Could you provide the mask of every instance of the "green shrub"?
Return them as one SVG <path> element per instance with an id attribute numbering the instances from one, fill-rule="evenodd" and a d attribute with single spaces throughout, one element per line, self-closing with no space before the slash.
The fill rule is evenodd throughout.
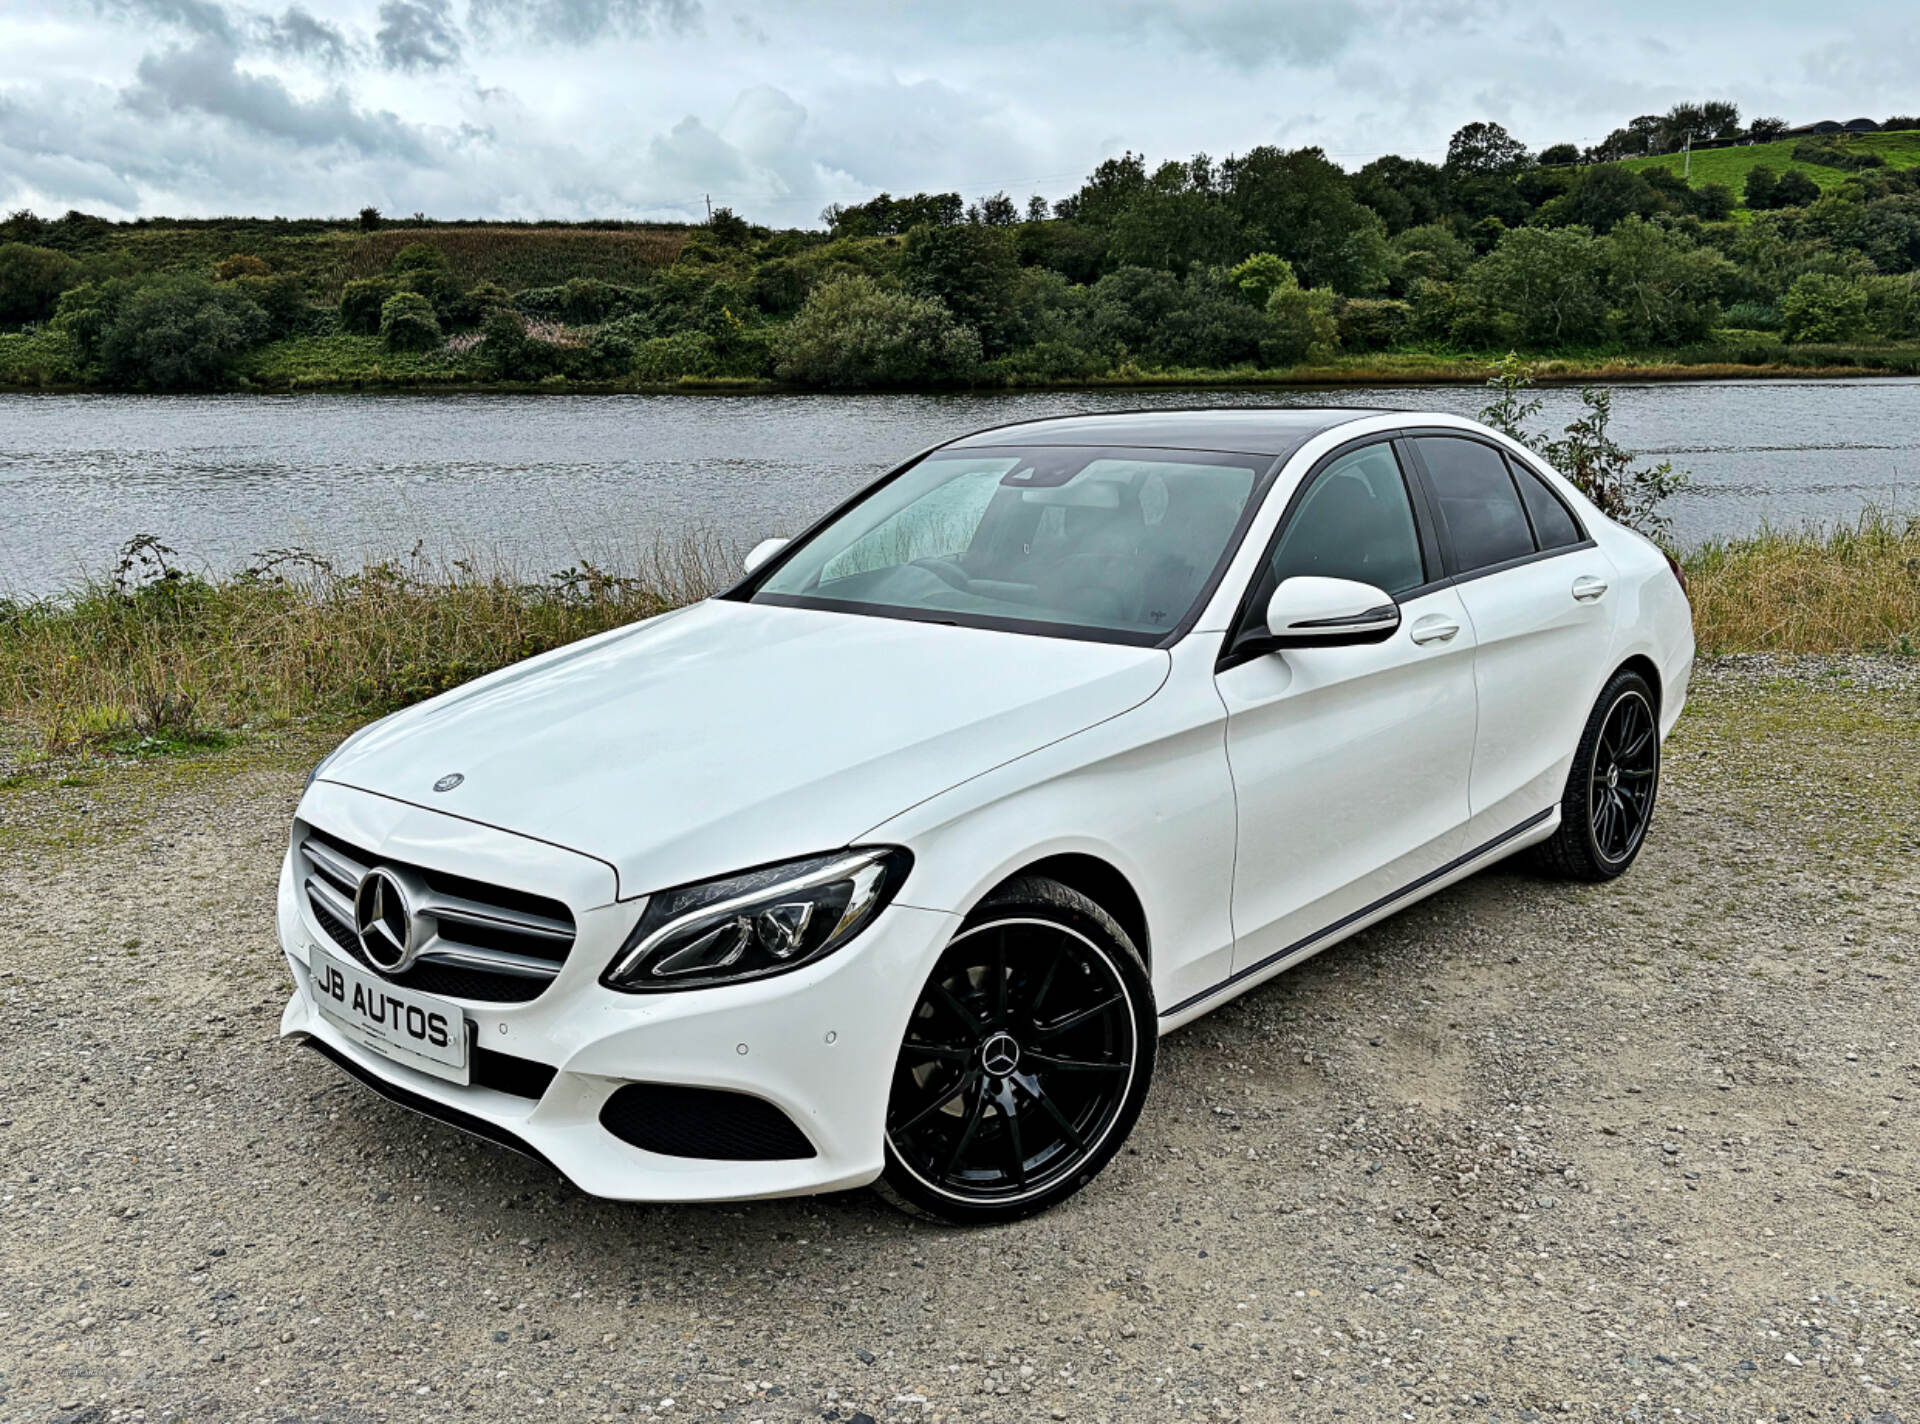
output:
<path id="1" fill-rule="evenodd" d="M 215 279 L 224 282 L 243 277 L 268 277 L 273 269 L 263 258 L 248 254 L 232 254 L 218 263 L 215 268 Z"/>
<path id="2" fill-rule="evenodd" d="M 781 378 L 806 384 L 838 388 L 960 382 L 970 378 L 982 359 L 978 334 L 958 321 L 940 300 L 885 290 L 863 275 L 832 280 L 815 289 L 780 339 L 776 349 L 776 369 Z"/>
<path id="3" fill-rule="evenodd" d="M 1736 197 L 1731 187 L 1725 183 L 1709 182 L 1694 187 L 1691 192 L 1691 207 L 1693 215 L 1706 222 L 1724 221 L 1731 217 L 1736 205 Z"/>
<path id="4" fill-rule="evenodd" d="M 396 274 L 423 271 L 446 271 L 449 266 L 447 255 L 437 246 L 422 242 L 414 242 L 401 247 L 391 260 L 389 270 Z"/>
<path id="5" fill-rule="evenodd" d="M 8 324 L 43 321 L 53 316 L 62 293 L 79 283 L 82 268 L 79 262 L 65 253 L 22 243 L 0 243 L 0 323 Z"/>
<path id="6" fill-rule="evenodd" d="M 1796 279 L 1780 305 L 1786 339 L 1795 342 L 1844 342 L 1856 340 L 1865 333 L 1868 323 L 1868 293 L 1865 283 L 1856 278 L 1809 272 Z"/>
<path id="7" fill-rule="evenodd" d="M 776 258 L 760 263 L 753 272 L 749 289 L 755 304 L 762 312 L 784 315 L 798 310 L 805 301 L 810 286 L 807 274 L 799 263 L 790 258 Z"/>
<path id="8" fill-rule="evenodd" d="M 467 295 L 459 280 L 450 272 L 441 268 L 419 267 L 400 273 L 395 279 L 397 291 L 414 293 L 426 299 L 434 309 L 436 319 L 448 324 L 455 324 L 465 313 Z"/>
<path id="9" fill-rule="evenodd" d="M 1256 364 L 1289 364 L 1300 358 L 1285 323 L 1268 310 L 1252 305 L 1230 272 L 1215 269 L 1194 272 L 1183 282 L 1168 271 L 1137 267 L 1122 267 L 1098 281 L 1087 298 L 1084 349 L 1110 352 L 1117 359 L 1130 355 L 1162 368 L 1219 368 Z M 1267 287 L 1269 303 L 1278 292 Z"/>
<path id="10" fill-rule="evenodd" d="M 1413 309 L 1409 303 L 1397 300 L 1355 298 L 1342 303 L 1336 311 L 1340 347 L 1349 351 L 1379 351 L 1389 349 L 1403 341 L 1411 328 Z"/>
<path id="11" fill-rule="evenodd" d="M 512 305 L 512 297 L 503 287 L 491 282 L 480 282 L 464 292 L 457 291 L 434 303 L 436 317 L 444 330 L 467 330 L 479 325 L 489 311 L 497 307 Z"/>
<path id="12" fill-rule="evenodd" d="M 380 322 L 380 334 L 388 350 L 400 352 L 415 352 L 436 349 L 442 342 L 442 332 L 431 303 L 422 295 L 412 292 L 398 292 L 383 304 Z"/>
<path id="13" fill-rule="evenodd" d="M 1879 276 L 1865 279 L 1869 326 L 1874 333 L 1889 340 L 1907 340 L 1920 337 L 1920 271 L 1894 276 Z"/>
<path id="14" fill-rule="evenodd" d="M 482 339 L 477 350 L 482 361 L 500 379 L 524 382 L 540 381 L 553 376 L 591 375 L 591 350 L 584 344 L 564 345 L 531 332 L 525 319 L 511 308 L 499 307 L 489 312 L 482 323 Z"/>
<path id="15" fill-rule="evenodd" d="M 1472 267 L 1460 284 L 1461 310 L 1456 314 L 1455 337 L 1471 345 L 1519 345 L 1537 348 L 1591 342 L 1605 334 L 1608 310 L 1602 277 L 1603 248 L 1586 228 L 1518 228 L 1502 234 L 1493 252 Z"/>
<path id="16" fill-rule="evenodd" d="M 1261 357 L 1268 365 L 1283 365 L 1324 361 L 1332 356 L 1340 340 L 1334 293 L 1328 288 L 1305 288 L 1295 285 L 1275 289 L 1267 300 L 1267 313 L 1271 321 L 1271 336 L 1262 344 Z"/>
<path id="17" fill-rule="evenodd" d="M 900 264 L 901 276 L 910 293 L 940 301 L 956 320 L 975 329 L 985 352 L 996 355 L 1009 347 L 1017 326 L 1016 286 L 1020 275 L 1013 239 L 1005 228 L 973 223 L 947 226 L 915 225 L 906 236 Z"/>
<path id="18" fill-rule="evenodd" d="M 710 338 L 699 332 L 682 332 L 669 336 L 653 338 L 640 343 L 628 366 L 636 380 L 665 384 L 687 376 L 710 376 L 719 373 L 721 363 Z"/>
<path id="19" fill-rule="evenodd" d="M 1451 336 L 1459 320 L 1460 301 L 1456 285 L 1451 282 L 1422 278 L 1412 282 L 1409 294 L 1412 332 L 1415 336 L 1428 340 L 1446 340 Z"/>
<path id="20" fill-rule="evenodd" d="M 559 313 L 567 322 L 578 325 L 593 325 L 604 321 L 622 307 L 626 300 L 626 292 L 612 284 L 592 278 L 575 278 L 563 287 Z"/>
<path id="21" fill-rule="evenodd" d="M 1847 171 L 1853 171 L 1884 166 L 1885 160 L 1880 154 L 1866 150 L 1856 150 L 1832 137 L 1804 138 L 1791 149 L 1791 156 L 1795 161 Z"/>
<path id="22" fill-rule="evenodd" d="M 139 287 L 120 302 L 99 343 L 100 361 L 109 382 L 126 387 L 171 390 L 205 389 L 223 385 L 238 357 L 269 339 L 269 318 L 255 302 L 231 286 L 217 286 L 195 277 L 172 277 Z"/>
<path id="23" fill-rule="evenodd" d="M 1777 331 L 1781 328 L 1782 320 L 1779 309 L 1771 304 L 1753 302 L 1737 302 L 1726 308 L 1724 320 L 1727 328 L 1762 331 Z"/>
<path id="24" fill-rule="evenodd" d="M 1069 341 L 1054 339 L 1043 339 L 1018 348 L 990 364 L 984 374 L 1002 383 L 1023 385 L 1078 382 L 1106 373 L 1113 364 L 1101 354 L 1089 351 Z"/>
<path id="25" fill-rule="evenodd" d="M 1634 216 L 1621 221 L 1599 244 L 1603 287 L 1610 305 L 1608 320 L 1615 337 L 1637 345 L 1672 345 L 1704 338 L 1719 319 L 1718 294 L 1731 284 L 1735 268 L 1718 250 L 1697 245 L 1684 234 Z"/>
<path id="26" fill-rule="evenodd" d="M 316 312 L 308 301 L 303 281 L 292 273 L 268 276 L 242 275 L 232 280 L 231 285 L 261 307 L 268 317 L 270 338 L 277 339 L 302 333 L 311 327 Z"/>
<path id="27" fill-rule="evenodd" d="M 1464 274 L 1474 259 L 1473 249 L 1449 227 L 1435 223 L 1409 228 L 1396 236 L 1392 243 L 1398 258 L 1397 289 L 1408 293 L 1416 281 L 1454 282 Z"/>
<path id="28" fill-rule="evenodd" d="M 1810 206 L 1820 198 L 1821 190 L 1818 184 L 1807 174 L 1799 170 L 1788 170 L 1782 174 L 1774 190 L 1772 206 L 1776 208 L 1794 208 Z"/>
<path id="29" fill-rule="evenodd" d="M 0 333 L 0 386 L 37 387 L 78 384 L 85 378 L 76 344 L 67 333 L 52 326 L 44 326 L 37 330 Z"/>
<path id="30" fill-rule="evenodd" d="M 382 311 L 387 300 L 399 291 L 399 285 L 391 278 L 372 278 L 349 281 L 344 284 L 340 304 L 341 328 L 350 333 L 364 335 L 378 334 Z"/>
<path id="31" fill-rule="evenodd" d="M 1251 255 L 1228 271 L 1228 281 L 1253 305 L 1264 309 L 1273 293 L 1284 288 L 1298 287 L 1297 275 L 1291 263 L 1271 252 L 1259 252 Z"/>

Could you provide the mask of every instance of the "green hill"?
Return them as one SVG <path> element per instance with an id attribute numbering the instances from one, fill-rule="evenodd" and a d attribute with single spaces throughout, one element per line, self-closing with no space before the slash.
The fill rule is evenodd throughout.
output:
<path id="1" fill-rule="evenodd" d="M 1767 144 L 1695 151 L 1691 157 L 1690 182 L 1696 186 L 1708 183 L 1723 183 L 1740 196 L 1749 170 L 1763 165 L 1781 171 L 1799 169 L 1825 190 L 1839 186 L 1850 174 L 1846 170 L 1794 160 L 1791 153 L 1801 139 L 1787 139 Z M 1900 131 L 1844 137 L 1841 142 L 1849 151 L 1879 154 L 1888 168 L 1899 169 L 1920 166 L 1920 131 Z M 1663 168 L 1679 174 L 1683 169 L 1683 155 L 1673 154 L 1622 161 L 1630 169 Z"/>

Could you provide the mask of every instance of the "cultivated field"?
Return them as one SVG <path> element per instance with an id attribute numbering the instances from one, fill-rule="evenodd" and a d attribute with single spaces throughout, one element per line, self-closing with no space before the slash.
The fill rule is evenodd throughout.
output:
<path id="1" fill-rule="evenodd" d="M 0 1419 L 53 1421 L 800 1420 L 1910 1419 L 1920 1415 L 1920 1050 L 1920 666 L 1912 659 L 1735 660 L 1707 666 L 1669 752 L 1665 793 L 1646 854 L 1622 884 L 1575 889 L 1503 867 L 1449 891 L 1174 1036 L 1133 1143 L 1089 1192 L 1047 1217 L 994 1231 L 953 1231 L 902 1218 L 869 1195 L 712 1208 L 630 1207 L 586 1201 L 544 1169 L 370 1098 L 318 1058 L 275 1041 L 287 975 L 272 936 L 273 879 L 303 772 L 321 746 L 256 739 L 202 762 L 165 757 L 67 776 L 15 774 L 0 799 Z"/>

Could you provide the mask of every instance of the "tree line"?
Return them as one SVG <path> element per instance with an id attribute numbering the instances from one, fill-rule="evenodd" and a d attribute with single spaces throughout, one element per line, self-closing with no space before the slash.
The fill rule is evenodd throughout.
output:
<path id="1" fill-rule="evenodd" d="M 1920 169 L 1887 167 L 1879 148 L 1841 137 L 1808 139 L 1748 172 L 1741 191 L 1611 159 L 1670 148 L 1690 135 L 1773 137 L 1784 125 L 1762 118 L 1741 129 L 1736 105 L 1716 100 L 1634 120 L 1585 151 L 1560 143 L 1536 152 L 1492 121 L 1461 127 L 1440 163 L 1387 155 L 1349 174 L 1318 149 L 1263 146 L 1217 160 L 1205 154 L 1154 164 L 1132 151 L 1105 161 L 1059 200 L 926 192 L 827 208 L 819 230 L 768 230 L 722 208 L 669 251 L 671 260 L 626 282 L 584 276 L 518 288 L 474 278 L 426 222 L 380 271 L 332 287 L 275 247 L 187 265 L 134 267 L 101 219 L 16 214 L 0 228 L 0 377 L 166 389 L 221 385 L 298 351 L 321 370 L 377 349 L 402 376 L 625 382 L 768 378 L 828 388 L 1063 382 L 1148 372 L 1278 369 L 1400 349 L 1446 353 L 1645 351 L 1734 338 L 1776 342 L 1896 342 L 1920 337 Z M 373 208 L 333 227 L 342 242 L 380 231 L 387 221 Z"/>

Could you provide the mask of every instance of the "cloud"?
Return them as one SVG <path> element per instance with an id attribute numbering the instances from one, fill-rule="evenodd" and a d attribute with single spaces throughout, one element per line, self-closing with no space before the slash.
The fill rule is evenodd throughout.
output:
<path id="1" fill-rule="evenodd" d="M 703 15 L 699 0 L 472 0 L 470 13 L 476 28 L 503 27 L 549 42 L 582 45 L 609 35 L 646 36 L 662 33 L 688 33 L 698 29 Z"/>
<path id="2" fill-rule="evenodd" d="M 452 13 L 450 0 L 384 0 L 379 9 L 380 25 L 375 34 L 375 43 L 382 63 L 387 69 L 413 72 L 443 69 L 458 63 L 462 49 L 461 34 Z"/>
<path id="3" fill-rule="evenodd" d="M 185 30 L 191 34 L 216 38 L 232 43 L 237 41 L 235 28 L 224 7 L 209 0 L 96 0 L 98 7 L 106 13 Z"/>
<path id="4" fill-rule="evenodd" d="M 1115 14 L 1140 29 L 1169 35 L 1193 50 L 1240 70 L 1260 69 L 1276 63 L 1322 66 L 1347 49 L 1364 27 L 1366 15 L 1353 0 L 1202 0 L 1198 3 L 1144 4 L 1117 7 Z"/>
<path id="5" fill-rule="evenodd" d="M 263 44 L 276 54 L 286 58 L 304 59 L 330 69 L 345 68 L 353 50 L 344 32 L 339 27 L 315 18 L 299 5 L 289 7 L 278 19 L 265 16 L 257 17 L 255 30 Z"/>
<path id="6" fill-rule="evenodd" d="M 302 148 L 341 148 L 358 154 L 400 157 L 416 162 L 429 162 L 429 148 L 419 133 L 388 112 L 366 112 L 354 106 L 345 89 L 336 89 L 313 100 L 296 99 L 279 80 L 239 71 L 233 46 L 209 37 L 142 58 L 136 69 L 137 83 L 123 95 L 126 106 L 151 118 L 189 111 L 219 118 L 253 134 Z"/>

